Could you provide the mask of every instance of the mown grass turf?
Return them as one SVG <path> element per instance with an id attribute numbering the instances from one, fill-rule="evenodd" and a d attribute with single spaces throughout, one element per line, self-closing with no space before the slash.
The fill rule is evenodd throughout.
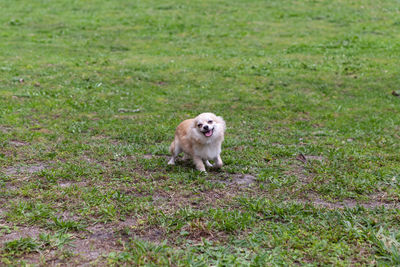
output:
<path id="1" fill-rule="evenodd" d="M 3 0 L 0 4 L 0 179 L 0 255 L 2 264 L 80 265 L 90 263 L 97 265 L 146 264 L 183 266 L 280 265 L 400 265 L 399 199 L 400 189 L 399 123 L 400 99 L 390 93 L 399 89 L 400 25 L 398 1 L 330 1 L 320 0 L 298 1 L 177 1 L 15 1 Z M 206 175 L 196 172 L 190 162 L 180 162 L 174 167 L 167 166 L 168 149 L 178 122 L 206 111 L 213 112 L 224 117 L 228 126 L 222 154 L 225 165 L 221 171 L 210 170 Z"/>

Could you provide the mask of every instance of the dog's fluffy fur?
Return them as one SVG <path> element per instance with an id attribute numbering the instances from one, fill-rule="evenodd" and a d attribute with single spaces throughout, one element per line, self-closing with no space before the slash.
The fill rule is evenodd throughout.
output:
<path id="1" fill-rule="evenodd" d="M 177 128 L 175 134 L 175 138 L 170 147 L 170 152 L 172 156 L 168 164 L 173 165 L 175 164 L 175 160 L 179 153 L 184 152 L 184 159 L 192 158 L 197 169 L 201 171 L 205 172 L 205 166 L 202 160 L 205 160 L 206 165 L 209 167 L 221 168 L 223 163 L 220 156 L 221 150 L 221 145 L 224 139 L 224 134 L 226 127 L 225 121 L 220 117 L 212 113 L 202 113 L 195 118 L 186 120 L 180 123 Z M 210 164 L 209 160 L 214 161 L 214 166 Z"/>

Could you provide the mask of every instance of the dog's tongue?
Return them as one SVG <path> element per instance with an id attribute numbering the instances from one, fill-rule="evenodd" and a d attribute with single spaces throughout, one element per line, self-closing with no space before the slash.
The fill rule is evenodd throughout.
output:
<path id="1" fill-rule="evenodd" d="M 213 133 L 213 131 L 211 130 L 205 133 L 206 138 L 207 137 L 210 137 Z"/>

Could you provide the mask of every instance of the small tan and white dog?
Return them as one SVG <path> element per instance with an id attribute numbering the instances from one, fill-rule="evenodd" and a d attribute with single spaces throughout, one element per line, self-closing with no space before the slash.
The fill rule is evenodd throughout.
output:
<path id="1" fill-rule="evenodd" d="M 174 166 L 176 157 L 182 152 L 184 152 L 184 159 L 192 158 L 198 171 L 206 172 L 203 160 L 205 160 L 206 166 L 211 167 L 221 168 L 223 164 L 220 156 L 221 150 L 221 145 L 224 139 L 224 134 L 226 127 L 225 121 L 220 117 L 212 113 L 202 113 L 195 118 L 186 120 L 180 123 L 176 129 L 175 138 L 170 147 L 170 152 L 172 156 L 168 164 Z M 214 166 L 208 161 L 210 160 L 214 161 Z"/>

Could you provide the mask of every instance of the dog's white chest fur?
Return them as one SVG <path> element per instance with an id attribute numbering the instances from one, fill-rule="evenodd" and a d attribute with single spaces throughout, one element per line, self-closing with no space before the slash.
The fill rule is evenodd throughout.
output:
<path id="1" fill-rule="evenodd" d="M 201 146 L 196 146 L 194 150 L 194 152 L 195 154 L 203 159 L 208 160 L 213 160 L 218 157 L 218 156 L 221 152 L 221 144 L 219 143 L 213 142 L 209 143 L 209 144 Z"/>

